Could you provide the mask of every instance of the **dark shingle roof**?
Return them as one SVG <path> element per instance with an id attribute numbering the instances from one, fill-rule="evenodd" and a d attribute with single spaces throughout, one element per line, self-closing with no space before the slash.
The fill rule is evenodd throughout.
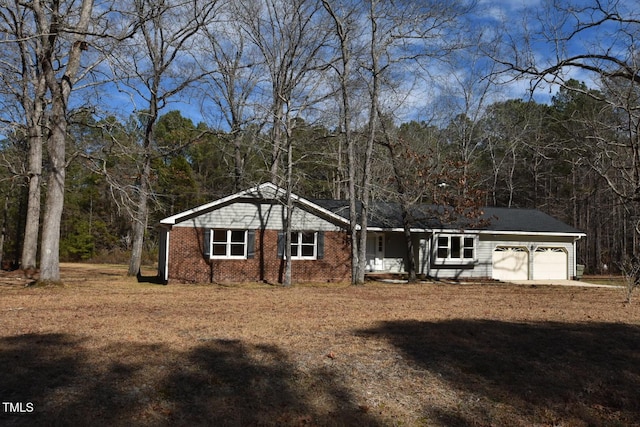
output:
<path id="1" fill-rule="evenodd" d="M 493 231 L 544 233 L 582 234 L 582 232 L 543 212 L 533 209 L 501 208 L 490 207 L 482 208 L 483 214 L 479 220 L 458 220 L 447 223 L 442 222 L 440 213 L 444 208 L 431 205 L 417 205 L 411 211 L 413 217 L 412 228 L 427 229 L 469 229 Z M 399 204 L 395 203 L 376 202 L 370 207 L 369 218 L 369 227 L 387 229 L 403 227 L 402 214 Z M 312 202 L 336 214 L 349 219 L 349 202 L 336 200 L 312 200 Z"/>
<path id="2" fill-rule="evenodd" d="M 489 220 L 489 224 L 482 229 L 497 231 L 512 231 L 535 232 L 562 233 L 571 234 L 583 234 L 581 231 L 541 211 L 534 209 L 496 208 L 484 208 L 485 216 Z"/>

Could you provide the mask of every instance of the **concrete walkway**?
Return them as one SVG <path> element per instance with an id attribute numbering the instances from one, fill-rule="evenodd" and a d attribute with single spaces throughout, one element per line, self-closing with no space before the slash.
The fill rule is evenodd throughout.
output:
<path id="1" fill-rule="evenodd" d="M 624 289 L 624 286 L 590 283 L 580 280 L 568 280 L 556 279 L 554 280 L 524 280 L 502 281 L 492 280 L 491 283 L 498 284 L 502 283 L 509 284 L 535 286 L 562 286 L 594 288 Z M 402 279 L 378 279 L 377 282 L 396 284 L 405 284 L 409 281 Z M 456 281 L 447 281 L 446 279 L 442 279 L 438 282 L 456 284 L 479 284 L 483 282 L 477 280 L 472 282 Z M 434 283 L 430 281 L 425 281 L 422 283 Z"/>
<path id="2" fill-rule="evenodd" d="M 594 284 L 582 281 L 576 280 L 518 280 L 506 282 L 521 285 L 535 285 L 562 286 L 585 287 L 607 288 L 616 289 L 622 289 L 621 286 L 601 284 Z"/>

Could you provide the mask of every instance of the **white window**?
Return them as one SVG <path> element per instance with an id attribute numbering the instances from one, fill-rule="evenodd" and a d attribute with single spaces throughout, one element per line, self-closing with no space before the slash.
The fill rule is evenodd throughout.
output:
<path id="1" fill-rule="evenodd" d="M 462 263 L 466 263 L 474 261 L 476 256 L 476 239 L 474 236 L 462 235 L 439 235 L 436 240 L 436 256 L 437 260 L 452 263 L 457 262 Z"/>
<path id="2" fill-rule="evenodd" d="M 300 231 L 300 232 L 291 232 L 291 259 L 317 259 L 317 232 L 308 232 Z"/>
<path id="3" fill-rule="evenodd" d="M 211 232 L 211 258 L 233 258 L 242 259 L 247 258 L 247 230 L 214 229 Z"/>

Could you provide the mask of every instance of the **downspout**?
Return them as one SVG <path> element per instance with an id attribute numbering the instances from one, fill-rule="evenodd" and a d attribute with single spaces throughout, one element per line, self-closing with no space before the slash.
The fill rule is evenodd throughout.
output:
<path id="1" fill-rule="evenodd" d="M 527 248 L 529 252 L 528 255 L 528 280 L 534 280 L 535 268 L 534 261 L 535 253 L 537 249 L 539 246 L 538 244 L 532 244 Z"/>
<path id="2" fill-rule="evenodd" d="M 161 250 L 159 250 L 158 255 L 158 272 L 157 277 L 163 284 L 167 284 L 168 282 L 170 243 L 170 232 L 173 226 L 164 224 L 159 224 L 157 228 L 164 234 L 163 241 L 164 239 L 164 252 Z"/>
<path id="3" fill-rule="evenodd" d="M 162 279 L 164 284 L 168 283 L 169 262 L 170 236 L 171 228 L 166 229 L 165 248 L 165 261 L 164 276 Z"/>

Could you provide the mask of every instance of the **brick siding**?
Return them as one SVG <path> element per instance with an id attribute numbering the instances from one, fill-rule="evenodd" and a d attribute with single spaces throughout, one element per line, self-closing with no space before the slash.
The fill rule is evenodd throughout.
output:
<path id="1" fill-rule="evenodd" d="M 203 252 L 204 229 L 187 227 L 175 227 L 170 231 L 169 246 L 169 281 L 197 283 L 263 281 L 269 283 L 278 283 L 282 281 L 285 264 L 283 260 L 278 257 L 277 250 L 278 230 L 255 230 L 255 256 L 250 259 L 233 260 L 217 259 L 207 259 Z M 351 281 L 350 242 L 346 232 L 324 232 L 324 258 L 315 260 L 292 260 L 292 279 L 293 283 L 316 282 L 347 282 Z"/>

